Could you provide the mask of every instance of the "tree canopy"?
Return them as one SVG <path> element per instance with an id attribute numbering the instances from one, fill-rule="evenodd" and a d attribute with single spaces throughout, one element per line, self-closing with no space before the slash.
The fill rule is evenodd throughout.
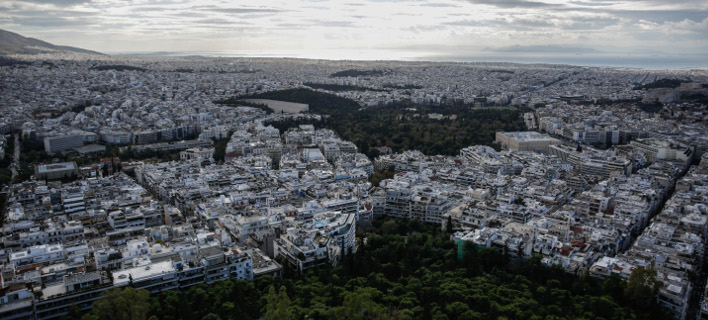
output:
<path id="1" fill-rule="evenodd" d="M 252 281 L 230 279 L 208 285 L 200 284 L 183 291 L 167 291 L 148 297 L 141 295 L 140 302 L 122 297 L 121 291 L 111 291 L 95 304 L 91 314 L 109 319 L 130 319 L 127 315 L 144 315 L 144 304 L 150 304 L 146 315 L 155 319 L 385 319 L 593 319 L 668 319 L 654 299 L 648 298 L 656 285 L 651 271 L 635 273 L 628 284 L 616 277 L 610 277 L 601 282 L 586 275 L 575 276 L 558 267 L 546 268 L 537 255 L 529 259 L 513 258 L 494 248 L 480 248 L 470 244 L 462 247 L 464 254 L 458 256 L 458 248 L 438 226 L 427 225 L 414 220 L 379 219 L 359 227 L 357 237 L 364 239 L 355 253 L 347 255 L 336 269 L 328 266 L 308 270 L 301 276 L 286 267 L 284 278 L 260 277 Z M 136 290 L 129 288 L 124 291 L 133 296 Z M 140 309 L 135 312 L 121 311 L 136 307 Z M 132 301 L 129 307 L 125 301 Z"/>
<path id="2" fill-rule="evenodd" d="M 494 146 L 495 132 L 500 131 L 519 131 L 527 129 L 521 116 L 527 109 L 510 107 L 474 109 L 467 105 L 447 105 L 433 106 L 416 104 L 408 101 L 404 101 L 383 106 L 371 107 L 344 114 L 337 113 L 320 121 L 308 120 L 294 120 L 274 122 L 269 123 L 282 131 L 301 124 L 312 124 L 318 128 L 329 128 L 338 133 L 343 139 L 354 142 L 361 152 L 371 157 L 375 156 L 373 147 L 387 146 L 396 152 L 415 149 L 430 155 L 457 155 L 462 148 L 477 144 Z M 430 113 L 442 115 L 441 119 L 430 117 Z"/>
<path id="3" fill-rule="evenodd" d="M 265 320 L 288 320 L 293 318 L 292 310 L 291 312 L 290 308 L 290 300 L 287 294 L 287 290 L 285 286 L 281 286 L 278 293 L 275 292 L 275 287 L 271 285 L 268 292 L 266 296 L 266 300 L 267 304 L 265 308 Z"/>
<path id="4" fill-rule="evenodd" d="M 348 77 L 369 76 L 381 76 L 386 74 L 386 71 L 382 70 L 364 70 L 348 69 L 331 74 L 330 77 L 334 78 L 339 77 Z"/>
<path id="5" fill-rule="evenodd" d="M 360 108 L 359 104 L 352 100 L 340 97 L 336 95 L 306 89 L 298 88 L 296 89 L 290 89 L 266 92 L 257 94 L 241 96 L 235 99 L 267 99 L 291 102 L 308 104 L 310 112 L 327 115 L 341 115 L 353 112 Z"/>
<path id="6" fill-rule="evenodd" d="M 149 295 L 148 291 L 141 289 L 135 289 L 131 287 L 123 288 L 113 288 L 106 291 L 101 295 L 101 299 L 94 302 L 91 313 L 84 316 L 82 320 L 92 320 L 96 319 L 107 320 L 140 320 L 145 319 L 147 314 L 150 309 L 150 305 L 148 301 Z"/>

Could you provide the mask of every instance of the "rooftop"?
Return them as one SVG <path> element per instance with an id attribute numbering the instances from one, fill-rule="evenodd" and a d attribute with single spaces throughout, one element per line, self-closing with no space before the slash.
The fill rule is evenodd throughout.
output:
<path id="1" fill-rule="evenodd" d="M 516 140 L 523 141 L 552 141 L 558 139 L 553 138 L 546 134 L 544 134 L 534 131 L 526 131 L 522 132 L 498 132 L 497 134 L 510 137 Z"/>
<path id="2" fill-rule="evenodd" d="M 114 281 L 114 286 L 118 287 L 128 285 L 130 281 L 131 275 L 134 282 L 142 281 L 151 278 L 159 276 L 176 271 L 171 261 L 162 261 L 164 262 L 151 263 L 146 265 L 123 270 L 117 271 L 112 273 Z"/>
<path id="3" fill-rule="evenodd" d="M 61 171 L 78 169 L 75 162 L 64 162 L 62 163 L 46 164 L 38 165 L 37 168 L 37 172 L 40 173 L 47 173 Z"/>

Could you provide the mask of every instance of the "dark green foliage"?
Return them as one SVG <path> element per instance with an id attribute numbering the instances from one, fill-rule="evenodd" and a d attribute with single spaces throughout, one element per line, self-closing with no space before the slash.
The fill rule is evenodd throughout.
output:
<path id="1" fill-rule="evenodd" d="M 661 287 L 662 283 L 656 279 L 656 271 L 641 268 L 634 270 L 625 288 L 625 297 L 628 299 L 630 303 L 639 308 L 645 308 L 650 306 L 658 289 Z"/>
<path id="2" fill-rule="evenodd" d="M 276 293 L 274 286 L 271 285 L 268 292 L 266 296 L 265 320 L 288 320 L 293 318 L 293 314 L 290 308 L 291 302 L 287 294 L 287 290 L 285 286 L 281 286 L 278 293 Z"/>
<path id="3" fill-rule="evenodd" d="M 699 93 L 695 92 L 697 93 L 685 93 L 681 95 L 681 100 L 684 101 L 689 101 L 697 103 L 706 104 L 708 104 L 708 96 L 703 93 Z"/>
<path id="4" fill-rule="evenodd" d="M 0 67 L 6 66 L 25 65 L 29 65 L 32 63 L 31 62 L 15 59 L 8 56 L 0 55 Z"/>
<path id="5" fill-rule="evenodd" d="M 272 278 L 261 278 L 251 282 L 240 280 L 230 279 L 209 285 L 200 284 L 183 291 L 166 291 L 151 297 L 149 315 L 157 316 L 162 320 L 189 319 L 202 319 L 208 316 L 213 319 L 215 315 L 222 319 L 256 319 L 260 318 L 266 305 L 266 297 L 269 287 L 275 283 Z"/>
<path id="6" fill-rule="evenodd" d="M 319 128 L 323 127 L 332 129 L 344 139 L 355 143 L 361 152 L 372 158 L 376 156 L 371 147 L 384 146 L 391 147 L 394 152 L 416 149 L 428 154 L 458 155 L 460 149 L 472 145 L 493 145 L 496 131 L 519 131 L 527 129 L 520 114 L 528 110 L 507 107 L 474 109 L 464 105 L 458 106 L 444 105 L 436 106 L 420 105 L 405 101 L 383 106 L 366 108 L 357 112 L 345 113 L 340 111 L 318 122 L 308 120 L 276 122 L 270 124 L 283 131 L 301 124 L 310 123 Z M 431 119 L 426 116 L 430 113 L 439 113 L 447 117 L 455 115 L 457 119 Z M 304 103 L 308 101 L 296 101 Z"/>
<path id="7" fill-rule="evenodd" d="M 226 147 L 228 143 L 230 140 L 228 137 L 223 139 L 215 141 L 214 150 L 215 148 L 213 157 L 215 161 L 219 162 L 223 162 L 225 158 L 225 153 Z M 231 133 L 229 133 L 229 137 L 231 136 Z"/>
<path id="8" fill-rule="evenodd" d="M 597 99 L 594 101 L 590 100 L 574 101 L 569 101 L 570 104 L 587 105 L 595 104 L 598 105 L 620 105 L 633 104 L 638 103 L 642 101 L 641 97 L 637 98 L 613 99 Z"/>
<path id="9" fill-rule="evenodd" d="M 252 282 L 231 279 L 209 285 L 197 285 L 185 291 L 167 291 L 153 296 L 149 299 L 150 311 L 146 314 L 163 320 L 184 319 L 435 319 L 668 319 L 650 296 L 641 286 L 636 287 L 630 283 L 641 283 L 647 273 L 638 273 L 627 286 L 620 278 L 611 277 L 601 283 L 586 274 L 580 277 L 567 273 L 560 267 L 548 268 L 541 264 L 541 256 L 535 256 L 529 259 L 513 259 L 494 248 L 482 248 L 469 244 L 462 247 L 465 252 L 463 259 L 457 260 L 456 247 L 445 235 L 439 233 L 439 226 L 424 224 L 416 220 L 398 219 L 379 219 L 358 228 L 357 237 L 366 239 L 354 254 L 348 253 L 342 258 L 342 265 L 334 268 L 328 266 L 306 271 L 304 275 L 287 277 L 282 281 L 267 277 L 259 277 Z M 642 302 L 641 307 L 633 302 Z"/>
<path id="10" fill-rule="evenodd" d="M 662 103 L 657 101 L 657 102 L 646 103 L 642 102 L 637 103 L 637 106 L 642 110 L 649 113 L 655 113 L 660 111 L 664 108 Z"/>
<path id="11" fill-rule="evenodd" d="M 374 91 L 385 92 L 389 90 L 377 89 L 366 87 L 350 85 L 346 85 L 330 84 L 319 83 L 305 82 L 304 85 L 315 89 L 322 89 L 332 91 Z"/>
<path id="12" fill-rule="evenodd" d="M 336 319 L 350 319 L 355 320 L 378 319 L 388 319 L 385 306 L 375 301 L 381 298 L 384 294 L 375 288 L 369 287 L 359 288 L 353 291 L 344 293 L 342 305 L 333 309 L 330 314 L 334 315 Z"/>
<path id="13" fill-rule="evenodd" d="M 251 98 L 258 99 L 267 99 L 291 102 L 308 104 L 310 112 L 321 114 L 336 116 L 342 116 L 354 112 L 360 108 L 359 104 L 352 100 L 344 98 L 331 94 L 319 92 L 307 89 L 288 89 L 286 90 L 273 91 L 257 94 L 238 97 L 238 99 L 247 99 Z"/>
<path id="14" fill-rule="evenodd" d="M 651 83 L 640 85 L 633 88 L 633 90 L 651 89 L 658 88 L 676 88 L 680 86 L 682 82 L 687 82 L 675 79 L 669 79 L 663 78 L 665 79 L 660 79 Z"/>
<path id="15" fill-rule="evenodd" d="M 0 167 L 0 186 L 5 185 L 3 184 L 8 184 L 12 182 L 12 170 L 6 167 Z"/>
<path id="16" fill-rule="evenodd" d="M 107 71 L 105 70 L 126 71 L 138 71 L 142 72 L 147 71 L 147 69 L 140 67 L 125 65 L 103 65 L 99 66 L 91 67 L 90 70 Z"/>
<path id="17" fill-rule="evenodd" d="M 12 183 L 20 183 L 24 181 L 29 180 L 34 173 L 34 166 L 28 163 L 22 162 L 21 161 L 17 170 L 17 175 L 12 179 Z"/>
<path id="18" fill-rule="evenodd" d="M 491 69 L 487 71 L 491 73 L 493 72 L 500 73 L 514 74 L 516 72 L 512 70 L 502 69 Z"/>
<path id="19" fill-rule="evenodd" d="M 84 111 L 86 107 L 93 105 L 91 101 L 89 100 L 85 100 L 75 104 L 71 109 L 71 111 L 75 113 L 79 113 Z"/>
<path id="20" fill-rule="evenodd" d="M 230 98 L 221 100 L 212 101 L 216 104 L 221 104 L 234 107 L 242 106 L 246 106 L 258 108 L 266 112 L 266 114 L 272 114 L 274 111 L 266 105 L 257 103 L 243 101 L 235 97 Z"/>
<path id="21" fill-rule="evenodd" d="M 90 313 L 85 315 L 82 319 L 120 320 L 132 320 L 145 319 L 147 314 L 151 307 L 149 300 L 150 295 L 148 291 L 141 289 L 136 289 L 129 287 L 124 289 L 120 288 L 112 288 L 102 293 L 101 298 L 93 303 L 93 307 Z"/>
<path id="22" fill-rule="evenodd" d="M 1 159 L 0 160 L 0 168 L 5 168 L 11 165 L 13 159 L 15 143 L 14 142 L 14 138 L 11 134 L 10 136 L 6 137 L 5 153 L 3 158 Z"/>
<path id="23" fill-rule="evenodd" d="M 394 178 L 393 177 L 395 173 L 392 171 L 386 170 L 382 172 L 376 172 L 371 176 L 370 181 L 375 186 L 379 186 L 379 184 L 382 180 Z"/>
<path id="24" fill-rule="evenodd" d="M 44 162 L 50 160 L 52 157 L 48 155 L 45 151 L 44 145 L 43 141 L 39 140 L 34 140 L 27 138 L 20 137 L 19 141 L 20 143 L 20 158 L 19 160 L 21 164 L 27 163 L 31 163 Z"/>
<path id="25" fill-rule="evenodd" d="M 28 138 L 23 139 L 20 135 L 19 143 L 20 141 L 20 155 L 19 164 L 17 169 L 17 173 L 12 182 L 17 183 L 28 180 L 34 173 L 34 164 L 50 160 L 51 158 L 44 150 L 43 142 L 39 141 L 31 140 Z"/>
<path id="26" fill-rule="evenodd" d="M 3 184 L 11 183 L 12 177 L 12 172 L 10 168 L 9 168 L 12 163 L 14 154 L 14 148 L 15 146 L 14 141 L 14 137 L 10 135 L 6 140 L 5 152 L 4 156 L 0 161 L 0 189 Z M 0 210 L 2 210 L 2 205 L 0 202 Z M 0 211 L 1 212 L 5 211 Z"/>
<path id="27" fill-rule="evenodd" d="M 361 70 L 349 69 L 342 71 L 336 72 L 330 75 L 330 77 L 348 77 L 369 76 L 381 76 L 387 73 L 383 70 Z"/>
<path id="28" fill-rule="evenodd" d="M 7 202 L 7 194 L 5 193 L 0 193 L 0 212 L 5 212 L 5 206 Z M 0 227 L 3 227 L 6 215 L 5 214 L 1 214 L 3 215 L 0 215 Z"/>
<path id="29" fill-rule="evenodd" d="M 83 314 L 79 306 L 75 304 L 72 304 L 68 309 L 68 313 L 60 318 L 62 320 L 70 320 L 81 319 L 81 318 Z"/>
<path id="30" fill-rule="evenodd" d="M 384 84 L 383 86 L 384 88 L 399 89 L 422 89 L 423 87 L 419 85 L 407 84 L 403 85 L 393 84 Z"/>
<path id="31" fill-rule="evenodd" d="M 620 302 L 622 298 L 623 299 L 627 283 L 623 280 L 617 276 L 613 275 L 603 280 L 602 285 L 602 294 L 612 297 Z"/>

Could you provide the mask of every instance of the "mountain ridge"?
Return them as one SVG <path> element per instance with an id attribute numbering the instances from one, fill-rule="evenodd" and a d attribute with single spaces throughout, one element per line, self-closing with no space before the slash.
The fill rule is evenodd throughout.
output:
<path id="1" fill-rule="evenodd" d="M 90 54 L 105 55 L 105 54 L 95 51 L 68 46 L 59 45 L 55 45 L 45 41 L 34 38 L 25 37 L 19 34 L 6 30 L 0 29 L 0 54 L 32 54 L 56 51 L 83 53 Z"/>

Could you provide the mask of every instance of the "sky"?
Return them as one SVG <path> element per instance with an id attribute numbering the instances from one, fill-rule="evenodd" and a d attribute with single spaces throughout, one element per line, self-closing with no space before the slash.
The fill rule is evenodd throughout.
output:
<path id="1" fill-rule="evenodd" d="M 481 57 L 538 60 L 550 57 L 562 57 L 584 61 L 619 59 L 627 63 L 643 59 L 708 64 L 708 1 L 704 0 L 583 0 L 571 1 L 549 0 L 352 0 L 340 1 L 318 0 L 268 0 L 246 1 L 192 0 L 1 0 L 0 5 L 0 28 L 61 45 L 70 45 L 111 54 L 120 53 L 172 52 L 187 53 L 221 53 L 234 55 L 287 56 L 344 59 L 406 59 L 424 57 L 434 60 L 463 60 Z"/>

